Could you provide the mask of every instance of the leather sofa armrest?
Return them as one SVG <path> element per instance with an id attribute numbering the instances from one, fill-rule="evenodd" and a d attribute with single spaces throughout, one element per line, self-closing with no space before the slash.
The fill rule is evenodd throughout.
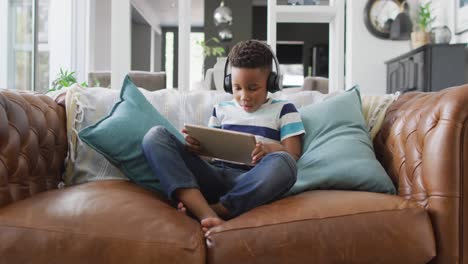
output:
<path id="1" fill-rule="evenodd" d="M 64 162 L 67 152 L 66 125 L 65 108 L 59 105 L 51 98 L 43 94 L 11 90 L 0 90 L 0 208 L 8 204 L 31 196 L 37 193 L 56 188 L 64 169 Z"/>
<path id="2" fill-rule="evenodd" d="M 468 263 L 468 134 L 468 85 L 449 88 L 433 93 L 412 92 L 404 94 L 389 107 L 380 132 L 374 141 L 376 155 L 398 188 L 398 195 L 417 202 L 424 206 L 429 213 L 433 224 L 437 247 L 437 257 L 430 263 Z"/>

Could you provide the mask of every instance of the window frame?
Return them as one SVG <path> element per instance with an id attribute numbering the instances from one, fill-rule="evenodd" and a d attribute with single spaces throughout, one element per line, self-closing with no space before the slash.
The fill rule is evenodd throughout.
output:
<path id="1" fill-rule="evenodd" d="M 41 0 L 8 0 L 8 22 L 11 26 L 8 27 L 7 38 L 7 82 L 8 87 L 14 87 L 14 89 L 20 89 L 16 87 L 17 69 L 17 59 L 16 52 L 26 52 L 30 53 L 29 69 L 29 85 L 23 90 L 32 91 L 37 91 L 36 83 L 38 79 L 38 68 L 37 64 L 39 51 L 39 44 L 41 47 L 41 51 L 49 51 L 48 41 L 46 42 L 39 43 L 38 36 L 39 2 Z M 18 44 L 16 36 L 17 24 L 17 15 L 15 9 L 19 6 L 26 6 L 31 9 L 31 40 L 30 44 Z"/>
<path id="2" fill-rule="evenodd" d="M 37 1 L 35 0 L 26 1 L 22 0 L 9 0 L 8 13 L 8 20 L 10 25 L 12 25 L 8 28 L 7 53 L 7 66 L 7 81 L 8 87 L 15 87 L 15 89 L 19 89 L 16 87 L 17 65 L 17 61 L 16 52 L 31 52 L 31 73 L 34 71 L 32 66 L 34 61 L 32 57 L 33 48 L 34 44 L 33 39 L 31 44 L 17 44 L 16 37 L 17 25 L 16 21 L 17 21 L 16 7 L 21 6 L 25 4 L 32 9 L 33 9 L 33 2 Z M 30 79 L 30 83 L 27 90 L 32 90 L 33 79 Z M 32 10 L 31 14 L 35 11 Z M 33 74 L 29 77 L 32 78 Z M 31 22 L 33 18 L 32 16 Z"/>
<path id="3" fill-rule="evenodd" d="M 165 57 L 166 49 L 166 33 L 169 32 L 173 32 L 174 36 L 174 43 L 173 41 L 174 48 L 173 46 L 174 53 L 173 60 L 174 58 L 173 71 L 173 86 L 171 87 L 178 87 L 178 53 L 179 55 L 178 44 L 179 36 L 178 27 L 174 27 L 170 26 L 171 27 L 162 27 L 162 46 L 161 67 L 163 72 L 164 70 L 167 74 L 165 63 L 166 63 Z M 202 27 L 191 27 L 190 33 L 196 32 L 197 33 L 204 33 L 204 28 Z"/>
<path id="4" fill-rule="evenodd" d="M 305 5 L 301 6 L 297 5 L 278 5 L 276 0 L 267 0 L 267 43 L 271 46 L 273 51 L 276 51 L 277 33 L 276 31 L 277 23 L 327 23 L 329 27 L 329 92 L 344 90 L 345 68 L 345 1 L 339 0 L 330 0 L 327 5 Z"/>

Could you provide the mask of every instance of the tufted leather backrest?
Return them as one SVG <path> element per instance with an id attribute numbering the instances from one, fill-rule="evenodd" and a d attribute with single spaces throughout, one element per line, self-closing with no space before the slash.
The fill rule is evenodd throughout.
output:
<path id="1" fill-rule="evenodd" d="M 27 92 L 0 90 L 0 207 L 15 201 L 23 199 L 40 192 L 56 188 L 60 180 L 64 167 L 64 162 L 67 150 L 66 131 L 66 120 L 64 108 L 45 95 Z"/>
<path id="2" fill-rule="evenodd" d="M 430 263 L 468 263 L 468 228 L 468 164 L 468 85 L 441 90 L 436 93 L 427 93 L 417 92 L 404 94 L 394 103 L 388 109 L 381 129 L 374 141 L 376 155 L 398 188 L 399 195 L 408 199 L 413 200 L 424 206 L 429 213 L 434 227 L 434 231 L 437 242 L 437 257 Z"/>

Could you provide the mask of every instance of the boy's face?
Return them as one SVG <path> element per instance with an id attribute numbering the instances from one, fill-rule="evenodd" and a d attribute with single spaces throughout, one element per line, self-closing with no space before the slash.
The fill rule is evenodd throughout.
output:
<path id="1" fill-rule="evenodd" d="M 251 113 L 256 111 L 260 106 L 266 102 L 267 98 L 267 88 L 266 86 L 269 73 L 268 69 L 256 68 L 252 69 L 248 68 L 244 68 L 232 67 L 231 73 L 231 77 L 233 92 L 234 97 L 238 104 L 242 107 L 244 111 Z"/>

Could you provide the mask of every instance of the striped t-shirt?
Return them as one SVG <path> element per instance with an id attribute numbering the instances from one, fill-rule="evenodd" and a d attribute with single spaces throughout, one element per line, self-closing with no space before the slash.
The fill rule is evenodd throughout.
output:
<path id="1" fill-rule="evenodd" d="M 240 105 L 234 100 L 222 102 L 216 105 L 210 118 L 208 126 L 218 128 L 254 134 L 257 140 L 263 142 L 274 142 L 279 143 L 285 139 L 293 136 L 300 135 L 305 133 L 304 127 L 299 113 L 293 104 L 282 100 L 274 100 L 270 98 L 258 109 L 252 113 L 244 111 Z"/>

